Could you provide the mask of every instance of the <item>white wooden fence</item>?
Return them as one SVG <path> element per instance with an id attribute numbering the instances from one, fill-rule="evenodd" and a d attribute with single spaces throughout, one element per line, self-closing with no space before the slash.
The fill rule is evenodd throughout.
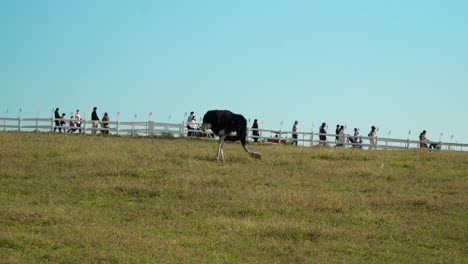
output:
<path id="1" fill-rule="evenodd" d="M 56 126 L 54 118 L 22 118 L 0 117 L 0 132 L 52 132 L 62 130 L 62 133 L 66 132 L 71 129 L 77 129 L 72 133 L 77 134 L 81 128 L 81 133 L 86 134 L 101 133 L 107 130 L 112 135 L 158 136 L 187 137 L 188 131 L 195 132 L 199 130 L 188 130 L 185 122 L 177 123 L 162 123 L 153 121 L 141 122 L 113 121 L 108 122 L 109 128 L 104 128 L 101 126 L 93 127 L 93 121 L 87 120 L 82 120 L 81 127 L 72 127 L 68 126 L 70 119 L 65 120 L 67 125 L 63 126 Z M 447 142 L 421 142 L 418 140 L 360 136 L 363 142 L 359 144 L 350 142 L 351 135 L 346 135 L 342 147 L 348 148 L 385 149 L 409 149 L 420 148 L 421 143 L 437 145 L 441 150 L 462 151 L 468 151 L 468 144 L 463 144 Z M 323 134 L 312 132 L 297 132 L 298 136 L 297 142 L 299 146 L 309 147 L 314 146 L 335 146 L 339 143 L 335 141 L 336 134 Z M 266 129 L 258 129 L 259 135 L 257 138 L 259 143 L 272 144 L 293 144 L 292 131 L 282 131 Z M 249 129 L 248 140 L 253 142 L 252 129 Z M 319 140 L 319 135 L 324 135 L 327 137 L 326 141 Z M 201 134 L 195 133 L 194 137 Z"/>

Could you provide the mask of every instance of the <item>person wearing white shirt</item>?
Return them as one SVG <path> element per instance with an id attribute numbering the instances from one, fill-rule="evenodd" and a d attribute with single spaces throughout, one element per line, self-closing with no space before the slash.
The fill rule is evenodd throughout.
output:
<path id="1" fill-rule="evenodd" d="M 82 117 L 81 119 L 80 111 L 78 110 L 76 110 L 75 119 L 75 124 L 77 128 L 78 126 L 79 133 L 81 133 L 81 123 Z"/>
<path id="2" fill-rule="evenodd" d="M 187 136 L 189 137 L 192 136 L 193 132 L 191 130 L 195 129 L 192 126 L 193 120 L 195 117 L 195 115 L 193 111 L 192 111 L 188 117 L 186 121 L 186 127 L 188 130 Z"/>

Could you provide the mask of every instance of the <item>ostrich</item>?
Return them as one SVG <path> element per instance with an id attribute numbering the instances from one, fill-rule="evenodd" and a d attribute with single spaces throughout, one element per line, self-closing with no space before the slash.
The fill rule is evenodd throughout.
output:
<path id="1" fill-rule="evenodd" d="M 247 127 L 247 121 L 243 116 L 239 114 L 235 114 L 227 110 L 210 110 L 203 116 L 202 131 L 204 132 L 210 128 L 219 138 L 218 150 L 216 158 L 217 162 L 221 159 L 222 162 L 224 162 L 224 155 L 222 147 L 225 140 L 231 141 L 235 141 L 240 140 L 242 145 L 244 149 L 252 158 L 257 159 L 261 159 L 262 153 L 252 152 L 248 149 L 246 145 Z"/>

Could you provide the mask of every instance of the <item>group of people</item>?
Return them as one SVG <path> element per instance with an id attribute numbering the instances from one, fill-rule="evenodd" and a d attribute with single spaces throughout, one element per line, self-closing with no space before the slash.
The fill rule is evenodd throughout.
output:
<path id="1" fill-rule="evenodd" d="M 60 109 L 61 108 L 57 107 L 54 112 L 55 123 L 54 132 L 58 129 L 61 134 L 62 130 L 63 127 L 63 133 L 73 133 L 78 130 L 80 134 L 81 132 L 81 124 L 82 120 L 81 115 L 79 110 L 76 110 L 76 112 L 75 116 L 71 115 L 69 121 L 69 128 L 67 132 L 66 129 L 66 114 L 64 113 L 60 114 Z"/>
<path id="2" fill-rule="evenodd" d="M 345 139 L 346 139 L 345 132 L 345 126 L 341 125 L 338 124 L 335 129 L 337 145 L 336 143 L 335 147 L 344 147 Z M 362 148 L 362 145 L 363 141 L 359 133 L 359 128 L 354 128 L 354 132 L 353 135 L 348 137 L 349 142 L 351 142 L 353 146 L 353 148 Z M 370 143 L 369 149 L 375 148 L 375 139 L 374 137 L 376 136 L 377 130 L 375 126 L 371 126 L 371 129 L 368 134 L 369 139 Z M 319 132 L 322 134 L 327 132 L 326 129 L 326 123 L 322 123 Z M 321 134 L 320 138 L 320 144 L 322 145 L 326 145 L 326 136 Z"/>
<path id="3" fill-rule="evenodd" d="M 55 123 L 54 132 L 58 129 L 60 134 L 63 128 L 63 133 L 73 133 L 77 131 L 81 133 L 82 116 L 81 118 L 80 110 L 76 110 L 75 116 L 71 115 L 69 119 L 69 129 L 66 131 L 66 114 L 64 113 L 60 114 L 60 108 L 58 107 L 54 111 Z M 92 134 L 96 134 L 100 124 L 103 129 L 100 131 L 104 134 L 109 134 L 109 116 L 107 112 L 104 113 L 102 118 L 100 121 L 97 111 L 98 107 L 94 107 L 91 116 L 93 127 Z M 186 121 L 186 126 L 188 130 L 187 137 L 196 136 L 196 130 L 198 130 L 197 120 L 194 112 L 192 110 Z M 344 125 L 336 124 L 335 139 L 336 143 L 335 147 L 343 147 L 346 139 L 345 129 Z M 439 146 L 426 138 L 426 129 L 419 134 L 420 148 L 432 148 L 437 149 Z M 354 148 L 362 148 L 363 141 L 359 133 L 359 128 L 354 128 L 354 134 L 347 139 L 352 143 Z M 319 146 L 327 146 L 327 125 L 324 121 L 319 128 Z M 258 142 L 259 138 L 259 130 L 258 119 L 254 119 L 252 127 L 252 135 L 254 142 Z M 370 144 L 369 149 L 375 148 L 375 138 L 377 131 L 376 126 L 371 126 L 371 129 L 368 134 Z M 291 144 L 296 145 L 298 144 L 298 126 L 299 122 L 295 120 L 292 129 L 292 136 L 293 140 Z"/>
<path id="4" fill-rule="evenodd" d="M 334 147 L 344 147 L 345 139 L 346 141 L 345 126 L 338 124 L 335 131 L 336 135 L 335 140 L 337 143 Z M 353 136 L 349 136 L 348 138 L 355 148 L 362 148 L 363 141 L 359 133 L 359 128 L 354 128 L 354 132 Z M 324 121 L 321 125 L 319 129 L 319 146 L 327 146 L 327 125 Z M 252 135 L 254 142 L 258 142 L 259 136 L 259 131 L 258 120 L 255 118 L 252 127 Z M 298 139 L 298 127 L 299 121 L 295 120 L 292 129 L 292 136 L 293 140 L 291 144 L 297 145 Z M 372 126 L 370 131 L 368 135 L 370 142 L 370 149 L 375 147 L 375 138 L 377 131 L 376 127 Z"/>
<path id="5" fill-rule="evenodd" d="M 62 128 L 64 133 L 73 133 L 78 130 L 81 133 L 82 116 L 81 118 L 80 110 L 76 110 L 75 116 L 71 115 L 69 119 L 69 128 L 66 132 L 66 114 L 64 113 L 60 114 L 60 107 L 56 107 L 54 114 L 55 122 L 54 133 L 58 129 L 60 134 L 62 132 Z M 96 134 L 96 132 L 100 124 L 105 129 L 100 131 L 104 134 L 109 134 L 109 116 L 107 112 L 105 112 L 101 121 L 99 118 L 97 112 L 98 107 L 94 107 L 91 115 L 91 119 L 93 124 L 92 134 Z"/>
<path id="6" fill-rule="evenodd" d="M 346 141 L 345 127 L 344 125 L 336 124 L 335 135 L 336 133 L 335 140 L 337 143 L 334 147 L 344 147 L 345 139 Z M 354 128 L 354 132 L 353 135 L 348 137 L 349 142 L 351 142 L 354 148 L 362 148 L 363 141 L 361 137 L 359 132 L 359 128 Z M 320 126 L 319 131 L 320 135 L 319 136 L 319 146 L 327 146 L 327 125 L 325 122 Z M 369 149 L 375 148 L 375 138 L 377 131 L 376 126 L 371 126 L 371 129 L 368 134 L 369 139 L 370 143 Z"/>

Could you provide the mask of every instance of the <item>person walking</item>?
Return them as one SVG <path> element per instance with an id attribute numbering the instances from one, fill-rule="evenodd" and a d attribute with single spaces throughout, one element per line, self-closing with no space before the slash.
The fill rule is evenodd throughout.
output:
<path id="1" fill-rule="evenodd" d="M 335 134 L 336 132 L 336 138 L 335 136 L 337 143 L 339 140 L 340 126 L 338 123 L 336 126 Z"/>
<path id="2" fill-rule="evenodd" d="M 293 140 L 292 144 L 297 146 L 298 144 L 298 136 L 297 132 L 298 126 L 298 121 L 296 120 L 293 125 L 292 130 L 292 136 Z"/>
<path id="3" fill-rule="evenodd" d="M 66 127 L 65 129 L 66 123 L 66 114 L 64 113 L 63 112 L 60 120 L 60 125 L 63 129 L 63 132 L 66 133 Z"/>
<path id="4" fill-rule="evenodd" d="M 256 119 L 254 119 L 254 122 L 252 126 L 252 133 L 254 142 L 258 142 L 259 132 L 258 128 L 259 128 L 258 124 L 258 120 Z"/>
<path id="5" fill-rule="evenodd" d="M 97 111 L 98 108 L 96 107 L 94 107 L 93 110 L 91 117 L 93 129 L 92 130 L 92 134 L 96 134 L 98 128 L 99 122 L 100 120 L 98 116 Z"/>
<path id="6" fill-rule="evenodd" d="M 57 130 L 57 127 L 58 129 L 61 134 L 60 118 L 61 120 L 60 112 L 59 114 L 60 109 L 57 107 L 54 113 L 54 123 L 55 121 L 54 132 Z"/>

